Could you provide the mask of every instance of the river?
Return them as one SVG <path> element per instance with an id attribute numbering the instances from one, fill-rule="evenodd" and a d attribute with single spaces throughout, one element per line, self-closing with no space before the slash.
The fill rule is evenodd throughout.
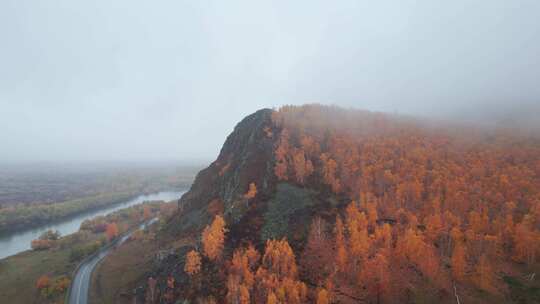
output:
<path id="1" fill-rule="evenodd" d="M 59 231 L 62 236 L 70 234 L 79 230 L 80 225 L 84 220 L 99 216 L 106 215 L 115 211 L 136 205 L 146 201 L 150 201 L 161 200 L 166 201 L 177 200 L 185 191 L 165 191 L 147 195 L 141 195 L 130 200 L 98 209 L 88 211 L 60 220 L 44 225 L 35 227 L 25 230 L 15 232 L 0 236 L 0 259 L 13 255 L 26 250 L 30 249 L 31 241 L 39 237 L 44 232 L 50 229 Z"/>

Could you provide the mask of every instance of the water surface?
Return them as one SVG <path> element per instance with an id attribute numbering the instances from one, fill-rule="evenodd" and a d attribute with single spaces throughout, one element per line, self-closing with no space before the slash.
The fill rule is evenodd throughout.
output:
<path id="1" fill-rule="evenodd" d="M 50 229 L 59 231 L 62 236 L 70 234 L 79 230 L 80 225 L 83 221 L 97 216 L 106 215 L 115 211 L 136 205 L 146 201 L 158 200 L 169 201 L 178 199 L 185 191 L 165 191 L 147 195 L 142 195 L 127 201 L 97 209 L 81 213 L 74 216 L 25 230 L 11 233 L 0 236 L 0 259 L 13 255 L 26 250 L 30 249 L 31 241 L 39 237 L 44 232 Z"/>

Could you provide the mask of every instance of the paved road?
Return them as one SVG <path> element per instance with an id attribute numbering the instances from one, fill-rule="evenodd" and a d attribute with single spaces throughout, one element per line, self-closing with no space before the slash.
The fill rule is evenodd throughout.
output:
<path id="1" fill-rule="evenodd" d="M 114 246 L 102 251 L 86 262 L 80 266 L 76 274 L 71 287 L 68 304 L 87 304 L 88 300 L 88 294 L 91 278 L 92 273 L 99 262 L 114 248 L 120 245 L 128 239 L 132 232 L 131 232 L 121 237 Z M 143 228 L 147 225 L 151 224 L 157 220 L 156 217 L 148 222 L 140 225 L 139 228 Z"/>

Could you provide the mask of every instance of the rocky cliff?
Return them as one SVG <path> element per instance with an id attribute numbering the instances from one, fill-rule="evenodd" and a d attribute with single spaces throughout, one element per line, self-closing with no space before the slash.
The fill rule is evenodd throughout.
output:
<path id="1" fill-rule="evenodd" d="M 228 136 L 217 159 L 205 169 L 199 172 L 191 188 L 179 201 L 180 211 L 179 215 L 170 223 L 169 228 L 173 233 L 180 233 L 184 231 L 199 230 L 205 226 L 214 214 L 223 212 L 228 222 L 237 223 L 245 214 L 249 210 L 248 205 L 255 203 L 244 200 L 244 195 L 248 190 L 250 183 L 255 183 L 257 190 L 257 200 L 264 200 L 271 196 L 274 191 L 275 179 L 273 172 L 273 161 L 274 137 L 272 133 L 272 126 L 271 119 L 272 109 L 262 109 L 246 117 L 235 127 L 233 132 Z"/>

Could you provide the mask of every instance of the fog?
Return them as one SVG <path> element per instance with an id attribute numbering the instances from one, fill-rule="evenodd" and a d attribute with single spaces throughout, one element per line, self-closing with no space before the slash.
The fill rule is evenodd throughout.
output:
<path id="1" fill-rule="evenodd" d="M 540 1 L 535 1 L 260 1 L 75 1 L 71 0 L 39 1 L 2 0 L 0 6 L 0 162 L 57 161 L 119 161 L 210 160 L 215 158 L 226 136 L 242 117 L 260 108 L 313 102 L 425 116 L 460 117 L 489 119 L 510 113 L 525 113 L 536 119 L 540 95 Z"/>

